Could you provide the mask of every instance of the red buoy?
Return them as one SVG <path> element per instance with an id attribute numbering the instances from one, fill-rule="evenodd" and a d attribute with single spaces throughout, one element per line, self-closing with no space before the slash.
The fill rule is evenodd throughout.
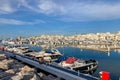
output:
<path id="1" fill-rule="evenodd" d="M 102 71 L 100 73 L 100 77 L 101 79 L 99 80 L 110 80 L 110 72 Z"/>

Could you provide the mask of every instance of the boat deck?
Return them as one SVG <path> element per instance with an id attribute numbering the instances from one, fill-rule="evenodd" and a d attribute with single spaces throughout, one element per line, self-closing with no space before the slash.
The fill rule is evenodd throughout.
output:
<path id="1" fill-rule="evenodd" d="M 70 67 L 73 68 L 77 68 L 90 66 L 94 64 L 95 63 L 90 63 L 86 64 L 76 64 Z"/>

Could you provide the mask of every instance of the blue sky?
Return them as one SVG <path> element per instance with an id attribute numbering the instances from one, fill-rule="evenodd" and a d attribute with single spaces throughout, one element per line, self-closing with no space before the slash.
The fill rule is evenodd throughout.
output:
<path id="1" fill-rule="evenodd" d="M 4 38 L 6 37 L 22 35 L 20 36 L 26 36 L 44 34 L 66 34 L 85 33 L 107 32 L 118 32 L 120 29 L 120 1 L 118 0 L 0 0 L 0 37 Z"/>

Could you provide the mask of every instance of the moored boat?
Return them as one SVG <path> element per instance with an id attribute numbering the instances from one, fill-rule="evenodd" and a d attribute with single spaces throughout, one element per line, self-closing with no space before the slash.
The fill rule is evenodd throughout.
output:
<path id="1" fill-rule="evenodd" d="M 78 71 L 82 73 L 87 73 L 91 74 L 97 69 L 98 65 L 98 61 L 90 59 L 91 60 L 86 60 L 78 59 L 74 57 L 64 58 L 66 57 L 62 58 L 59 58 L 56 62 L 59 66 L 73 70 Z"/>
<path id="2" fill-rule="evenodd" d="M 56 60 L 60 57 L 63 56 L 57 49 L 53 48 L 49 50 L 43 50 L 39 52 L 33 52 L 25 53 L 26 56 L 32 57 L 37 59 L 41 62 L 44 62 L 42 61 L 47 62 L 51 62 Z"/>

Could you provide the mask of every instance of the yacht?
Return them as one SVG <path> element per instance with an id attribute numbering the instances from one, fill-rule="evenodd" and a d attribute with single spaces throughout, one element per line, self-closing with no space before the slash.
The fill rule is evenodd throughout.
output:
<path id="1" fill-rule="evenodd" d="M 92 74 L 97 68 L 98 66 L 98 61 L 90 59 L 91 60 L 88 60 L 78 59 L 74 57 L 64 58 L 66 57 L 62 57 L 55 61 L 55 63 L 56 63 L 60 66 L 65 68 L 73 70 L 78 71 L 82 73 Z"/>
<path id="2" fill-rule="evenodd" d="M 57 49 L 53 48 L 48 50 L 43 50 L 39 52 L 29 52 L 24 54 L 27 56 L 32 57 L 39 60 L 41 62 L 40 60 L 44 61 L 43 60 L 45 61 L 43 62 L 51 62 L 56 60 L 60 57 L 64 55 L 60 53 Z"/>

